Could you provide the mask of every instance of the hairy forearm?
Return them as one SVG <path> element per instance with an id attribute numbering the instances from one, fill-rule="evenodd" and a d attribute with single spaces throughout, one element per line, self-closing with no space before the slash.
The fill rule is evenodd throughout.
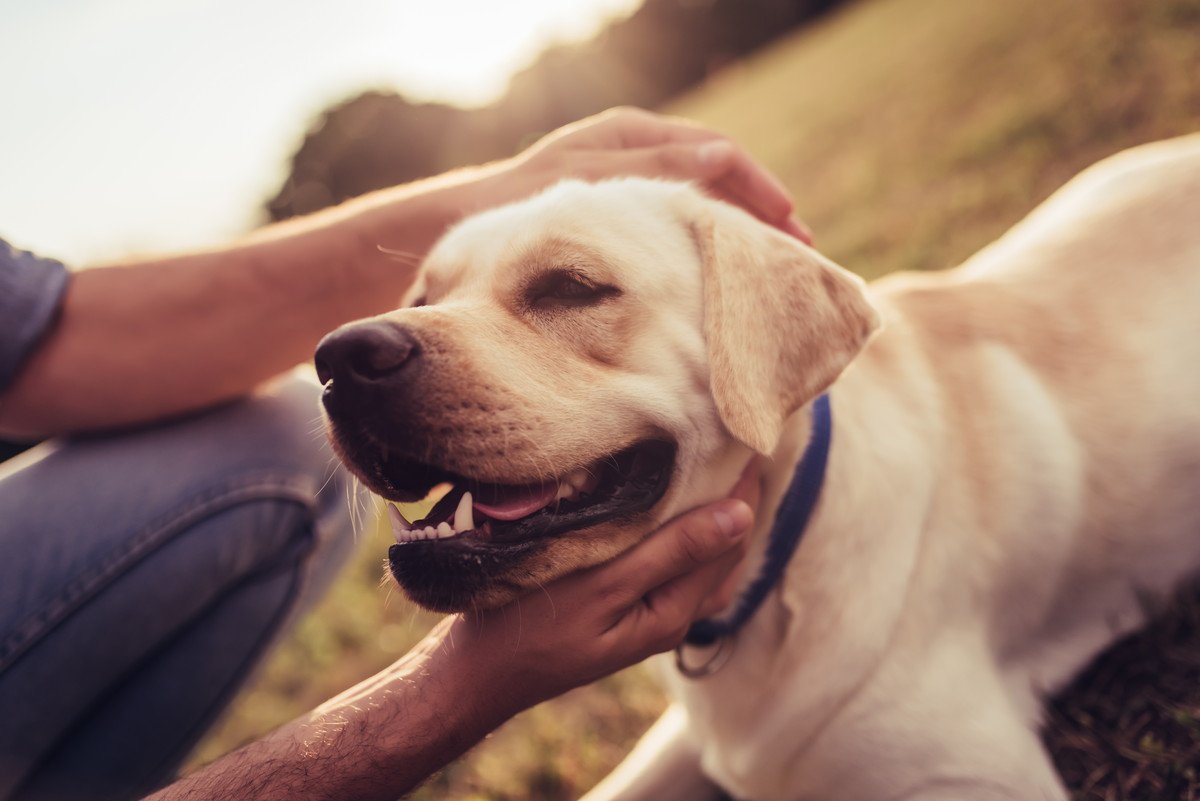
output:
<path id="1" fill-rule="evenodd" d="M 318 338 L 342 322 L 392 309 L 414 276 L 419 259 L 446 227 L 476 205 L 496 167 L 455 174 L 367 197 L 305 219 L 271 226 L 225 249 L 84 270 L 73 277 L 58 321 L 0 401 L 0 435 L 32 438 L 66 432 L 116 427 L 164 418 L 244 394 L 264 380 L 310 357 Z"/>
<path id="2" fill-rule="evenodd" d="M 481 739 L 514 710 L 502 710 L 489 695 L 483 676 L 471 676 L 462 670 L 471 660 L 448 658 L 442 636 L 436 631 L 421 647 L 390 668 L 333 699 L 306 716 L 158 792 L 152 801 L 256 799 L 260 801 L 318 799 L 341 799 L 394 801 Z"/>

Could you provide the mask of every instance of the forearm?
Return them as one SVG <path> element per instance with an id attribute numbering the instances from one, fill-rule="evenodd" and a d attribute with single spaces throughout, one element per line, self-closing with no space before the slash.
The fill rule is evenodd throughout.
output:
<path id="1" fill-rule="evenodd" d="M 317 799 L 353 799 L 357 801 L 394 801 L 477 742 L 515 710 L 503 711 L 488 697 L 486 676 L 471 676 L 462 671 L 471 660 L 449 658 L 440 628 L 418 649 L 393 666 L 325 704 L 303 718 L 181 780 L 151 797 L 155 801 L 257 799 L 261 801 Z"/>
<path id="2" fill-rule="evenodd" d="M 480 168 L 365 197 L 309 218 L 269 227 L 225 249 L 80 271 L 73 278 L 57 323 L 0 401 L 0 434 L 28 437 L 125 425 L 171 416 L 244 394 L 267 378 L 309 358 L 318 338 L 342 322 L 392 309 L 413 278 L 420 258 L 446 227 L 472 208 L 496 168 Z"/>

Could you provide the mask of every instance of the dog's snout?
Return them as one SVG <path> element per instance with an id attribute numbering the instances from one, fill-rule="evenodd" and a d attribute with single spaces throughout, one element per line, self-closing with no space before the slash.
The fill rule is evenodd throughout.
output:
<path id="1" fill-rule="evenodd" d="M 324 384 L 332 380 L 335 385 L 363 385 L 384 382 L 395 376 L 419 354 L 419 346 L 415 338 L 403 327 L 392 322 L 372 321 L 345 325 L 325 336 L 318 345 L 314 357 L 319 380 Z"/>

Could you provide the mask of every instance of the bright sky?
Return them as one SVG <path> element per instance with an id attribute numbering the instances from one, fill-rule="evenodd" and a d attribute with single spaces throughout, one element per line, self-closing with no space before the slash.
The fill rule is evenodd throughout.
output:
<path id="1" fill-rule="evenodd" d="M 630 13 L 642 0 L 0 0 L 0 236 L 17 246 L 78 264 L 134 253 L 214 244 L 246 228 L 283 178 L 289 158 L 311 121 L 328 105 L 369 88 L 395 89 L 416 100 L 441 100 L 465 105 L 484 104 L 500 96 L 509 76 L 531 61 L 548 42 L 589 38 L 607 19 Z"/>

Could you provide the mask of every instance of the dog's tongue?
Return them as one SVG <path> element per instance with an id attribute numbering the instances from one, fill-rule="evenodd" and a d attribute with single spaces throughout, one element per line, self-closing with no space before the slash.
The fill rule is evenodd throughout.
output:
<path id="1" fill-rule="evenodd" d="M 519 486 L 491 485 L 477 490 L 473 499 L 474 508 L 493 519 L 505 521 L 516 520 L 531 514 L 545 507 L 555 499 L 557 492 L 557 482 Z"/>

